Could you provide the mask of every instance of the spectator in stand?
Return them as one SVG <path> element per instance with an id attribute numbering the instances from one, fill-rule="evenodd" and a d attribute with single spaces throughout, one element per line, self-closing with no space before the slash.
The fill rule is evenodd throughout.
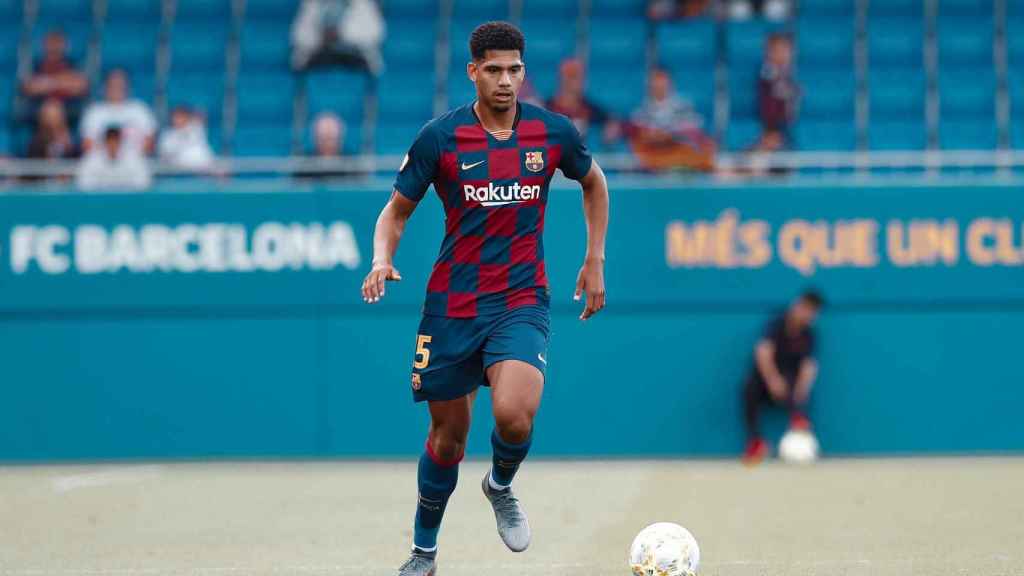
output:
<path id="1" fill-rule="evenodd" d="M 83 140 L 83 148 L 87 153 L 105 136 L 107 128 L 114 126 L 119 128 L 124 148 L 133 153 L 143 156 L 151 152 L 153 148 L 156 123 L 152 113 L 146 104 L 136 99 L 129 99 L 129 87 L 127 75 L 123 70 L 115 69 L 108 73 L 105 84 L 104 100 L 91 103 L 84 112 L 80 127 L 80 134 Z"/>
<path id="2" fill-rule="evenodd" d="M 343 178 L 352 176 L 354 172 L 332 165 L 331 161 L 342 158 L 343 154 L 342 147 L 344 142 L 346 129 L 344 121 L 333 112 L 322 112 L 313 120 L 313 137 L 312 166 L 321 166 L 316 170 L 299 170 L 294 176 L 304 179 L 320 179 Z"/>
<path id="3" fill-rule="evenodd" d="M 60 30 L 51 30 L 45 35 L 43 43 L 43 58 L 36 65 L 31 76 L 22 83 L 21 89 L 24 94 L 38 104 L 50 98 L 59 100 L 74 117 L 80 109 L 82 99 L 87 95 L 89 87 L 87 77 L 77 70 L 67 55 L 67 39 Z"/>
<path id="4" fill-rule="evenodd" d="M 546 108 L 554 112 L 562 114 L 570 118 L 586 142 L 591 127 L 602 130 L 603 141 L 607 144 L 619 138 L 621 133 L 620 123 L 611 117 L 600 107 L 584 95 L 584 70 L 582 62 L 574 57 L 561 62 L 559 73 L 559 82 L 557 92 L 546 102 Z"/>
<path id="5" fill-rule="evenodd" d="M 653 20 L 662 20 L 676 18 L 688 18 L 701 15 L 705 10 L 709 4 L 709 0 L 650 0 L 648 4 L 648 17 Z"/>
<path id="6" fill-rule="evenodd" d="M 772 34 L 766 42 L 764 62 L 757 83 L 758 105 L 762 129 L 761 136 L 753 148 L 758 151 L 772 151 L 792 146 L 791 128 L 797 117 L 801 90 L 794 76 L 792 66 L 792 39 L 786 34 Z"/>
<path id="7" fill-rule="evenodd" d="M 65 109 L 61 101 L 54 96 L 44 101 L 39 110 L 36 130 L 28 146 L 27 157 L 34 159 L 64 159 L 77 158 L 79 154 L 79 149 L 73 138 L 66 119 Z"/>
<path id="8" fill-rule="evenodd" d="M 372 0 L 303 0 L 293 23 L 291 31 L 292 45 L 292 66 L 298 70 L 319 66 L 346 66 L 362 68 L 375 75 L 383 69 L 383 62 L 380 47 L 385 35 L 385 24 L 377 3 Z"/>
<path id="9" fill-rule="evenodd" d="M 703 119 L 694 111 L 690 102 L 676 93 L 670 76 L 666 70 L 656 68 L 651 71 L 648 82 L 648 99 L 633 115 L 630 140 L 631 145 L 641 165 L 648 170 L 658 170 L 682 168 L 710 172 L 714 167 L 714 159 L 717 147 L 714 141 L 702 131 Z"/>
<path id="10" fill-rule="evenodd" d="M 79 165 L 75 183 L 82 191 L 140 191 L 149 187 L 151 180 L 149 168 L 143 155 L 127 147 L 121 127 L 108 126 L 104 130 L 101 144 L 88 151 Z"/>
<path id="11" fill-rule="evenodd" d="M 211 169 L 214 159 L 214 154 L 208 142 L 205 124 L 203 117 L 185 106 L 177 106 L 171 113 L 171 126 L 160 135 L 158 146 L 158 156 L 160 160 L 176 168 L 193 171 L 206 171 Z"/>

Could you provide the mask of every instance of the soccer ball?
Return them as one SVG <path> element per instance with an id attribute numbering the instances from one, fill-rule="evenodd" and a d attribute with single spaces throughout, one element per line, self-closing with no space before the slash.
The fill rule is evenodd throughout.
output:
<path id="1" fill-rule="evenodd" d="M 690 532 L 678 524 L 666 522 L 659 522 L 646 527 L 635 537 L 630 548 L 629 561 L 633 576 L 694 576 L 699 563 L 699 548 L 697 542 Z"/>
<path id="2" fill-rule="evenodd" d="M 819 445 L 816 438 L 812 432 L 808 430 L 789 430 L 784 434 L 779 443 L 778 452 L 781 459 L 787 463 L 806 464 L 813 462 L 818 458 L 819 450 Z"/>

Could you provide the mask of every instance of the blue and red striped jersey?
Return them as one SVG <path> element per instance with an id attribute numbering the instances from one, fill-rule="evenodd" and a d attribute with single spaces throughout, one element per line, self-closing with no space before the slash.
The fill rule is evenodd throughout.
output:
<path id="1" fill-rule="evenodd" d="M 446 233 L 428 284 L 423 313 L 430 315 L 465 318 L 498 313 L 524 305 L 549 305 L 548 283 L 544 265 L 543 230 L 549 183 L 557 168 L 568 178 L 579 180 L 589 172 L 592 159 L 573 123 L 566 117 L 526 103 L 519 103 L 511 138 L 500 141 L 484 129 L 470 103 L 429 122 L 418 134 L 396 178 L 394 188 L 406 198 L 418 202 L 432 183 L 445 209 Z"/>

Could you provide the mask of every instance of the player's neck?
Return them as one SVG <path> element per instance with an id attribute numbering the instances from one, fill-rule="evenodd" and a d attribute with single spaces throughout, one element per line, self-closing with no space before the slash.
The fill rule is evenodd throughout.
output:
<path id="1" fill-rule="evenodd" d="M 481 104 L 479 100 L 473 104 L 473 109 L 479 122 L 485 130 L 492 133 L 501 132 L 509 132 L 514 129 L 515 122 L 518 111 L 518 102 L 513 106 L 503 111 L 496 111 L 488 107 Z"/>

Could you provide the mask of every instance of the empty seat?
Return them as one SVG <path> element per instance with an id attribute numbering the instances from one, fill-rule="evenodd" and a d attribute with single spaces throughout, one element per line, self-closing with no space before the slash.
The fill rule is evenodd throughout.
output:
<path id="1" fill-rule="evenodd" d="M 801 0 L 799 3 L 799 17 L 803 17 L 826 18 L 835 20 L 852 21 L 854 14 L 855 0 Z"/>
<path id="2" fill-rule="evenodd" d="M 162 16 L 162 2 L 159 0 L 107 0 L 107 22 L 142 21 L 159 21 Z"/>
<path id="3" fill-rule="evenodd" d="M 278 0 L 246 0 L 245 5 L 245 20 L 282 21 L 290 24 L 296 14 L 300 2 L 289 2 Z M 429 4 L 428 0 L 423 0 L 421 4 Z"/>
<path id="4" fill-rule="evenodd" d="M 950 21 L 961 21 L 972 19 L 986 19 L 991 25 L 991 20 L 994 4 L 993 0 L 942 0 L 937 2 L 938 16 L 944 19 L 950 19 Z M 1012 1 L 1007 3 L 1012 5 Z"/>
<path id="5" fill-rule="evenodd" d="M 895 19 L 884 19 L 870 22 L 867 29 L 869 56 L 869 63 L 871 67 L 881 65 L 908 68 L 914 68 L 921 67 L 923 63 L 923 25 L 920 19 L 915 20 Z"/>
<path id="6" fill-rule="evenodd" d="M 941 70 L 939 82 L 941 109 L 942 117 L 985 117 L 987 121 L 991 121 L 994 114 L 994 103 L 996 84 L 994 73 L 990 70 L 981 70 L 957 72 L 952 72 Z"/>
<path id="7" fill-rule="evenodd" d="M 527 66 L 527 75 L 535 90 L 544 98 L 550 97 L 556 89 L 559 66 L 562 61 L 576 54 L 575 20 L 565 21 L 548 21 L 526 20 L 521 25 L 527 40 L 526 60 Z"/>
<path id="8" fill-rule="evenodd" d="M 856 143 L 856 135 L 851 115 L 848 120 L 824 121 L 801 119 L 796 126 L 794 148 L 802 150 L 854 150 Z"/>
<path id="9" fill-rule="evenodd" d="M 837 120 L 844 118 L 852 120 L 854 112 L 855 85 L 853 76 L 850 71 L 837 70 L 835 71 L 817 71 L 814 75 L 808 74 L 803 77 L 804 90 L 801 111 L 802 118 L 822 120 L 830 119 Z"/>
<path id="10" fill-rule="evenodd" d="M 647 74 L 645 68 L 637 66 L 599 64 L 596 60 L 591 60 L 591 67 L 587 76 L 587 94 L 597 103 L 603 106 L 612 114 L 617 117 L 629 117 L 642 103 L 646 94 Z"/>
<path id="11" fill-rule="evenodd" d="M 390 70 L 421 69 L 428 68 L 433 71 L 435 58 L 436 29 L 432 26 L 424 26 L 421 21 L 404 19 L 394 19 L 387 22 L 387 37 L 382 46 L 382 53 L 386 67 Z"/>
<path id="12" fill-rule="evenodd" d="M 439 0 L 382 0 L 382 10 L 386 20 L 389 21 L 395 17 L 404 18 L 417 19 L 424 23 L 425 26 L 433 25 L 438 17 L 439 13 Z M 263 2 L 281 4 L 280 0 L 260 0 Z"/>
<path id="13" fill-rule="evenodd" d="M 133 73 L 145 71 L 151 73 L 155 68 L 155 60 L 158 37 L 159 23 L 126 22 L 106 25 L 103 32 L 101 55 L 104 69 L 123 68 Z"/>
<path id="14" fill-rule="evenodd" d="M 378 154 L 403 154 L 408 151 L 422 125 L 410 122 L 385 122 L 378 123 L 375 135 L 375 149 Z"/>
<path id="15" fill-rule="evenodd" d="M 762 131 L 760 122 L 750 118 L 741 118 L 730 121 L 725 133 L 725 147 L 729 150 L 735 151 L 748 149 L 756 143 L 760 136 Z"/>
<path id="16" fill-rule="evenodd" d="M 645 17 L 645 13 L 647 4 L 647 0 L 591 0 L 591 13 L 593 17 L 607 19 L 636 19 Z"/>
<path id="17" fill-rule="evenodd" d="M 879 2 L 871 2 L 868 6 L 868 15 L 870 19 L 879 18 L 914 18 L 919 19 L 923 18 L 924 12 L 924 0 L 886 0 Z"/>
<path id="18" fill-rule="evenodd" d="M 997 140 L 996 126 L 993 120 L 960 121 L 947 119 L 943 116 L 939 129 L 939 138 L 940 146 L 944 149 L 954 150 L 995 149 Z"/>
<path id="19" fill-rule="evenodd" d="M 386 74 L 380 79 L 377 90 L 379 107 L 378 114 L 378 119 L 394 122 L 410 122 L 416 124 L 423 124 L 432 117 L 434 94 L 433 74 L 407 75 Z"/>
<path id="20" fill-rule="evenodd" d="M 809 67 L 823 67 L 834 68 L 839 67 L 852 69 L 853 63 L 853 46 L 854 32 L 852 22 L 848 21 L 820 20 L 805 20 L 800 21 L 799 31 L 796 37 L 798 67 L 802 70 Z"/>
<path id="21" fill-rule="evenodd" d="M 944 21 L 939 29 L 938 41 L 939 47 L 939 62 L 941 67 L 947 67 L 952 66 L 965 68 L 992 67 L 993 63 L 993 31 L 991 27 L 991 21 L 980 22 L 972 21 Z"/>
<path id="22" fill-rule="evenodd" d="M 523 19 L 545 19 L 555 22 L 567 23 L 578 16 L 580 0 L 522 0 L 522 5 L 521 10 Z M 531 36 L 527 36 L 527 42 L 531 40 Z"/>
<path id="23" fill-rule="evenodd" d="M 590 64 L 634 66 L 642 68 L 645 64 L 646 48 L 646 20 L 615 20 L 593 19 L 590 25 Z"/>
<path id="24" fill-rule="evenodd" d="M 508 20 L 510 15 L 510 0 L 454 0 L 452 10 L 453 20 L 462 22 L 464 27 L 468 22 L 475 22 L 474 26 L 490 20 Z"/>
<path id="25" fill-rule="evenodd" d="M 242 75 L 238 78 L 237 94 L 238 117 L 240 127 L 251 121 L 290 123 L 293 112 L 293 79 L 291 74 L 286 72 Z"/>
<path id="26" fill-rule="evenodd" d="M 348 120 L 361 119 L 367 86 L 366 74 L 342 69 L 333 69 L 325 71 L 308 72 L 306 85 L 309 111 L 311 117 L 322 111 L 331 111 Z"/>
<path id="27" fill-rule="evenodd" d="M 287 70 L 290 65 L 290 50 L 289 23 L 285 21 L 246 21 L 242 29 L 240 41 L 241 47 L 241 55 L 240 62 L 243 76 L 250 72 Z"/>
<path id="28" fill-rule="evenodd" d="M 681 20 L 662 23 L 657 26 L 655 36 L 659 62 L 663 65 L 671 65 L 696 66 L 709 68 L 713 67 L 715 59 L 715 33 L 713 21 L 706 19 L 694 19 L 692 20 Z"/>
<path id="29" fill-rule="evenodd" d="M 285 156 L 292 153 L 292 144 L 291 125 L 286 123 L 260 123 L 254 124 L 239 125 L 235 133 L 233 153 L 239 156 Z"/>
<path id="30" fill-rule="evenodd" d="M 872 121 L 869 126 L 868 135 L 869 148 L 877 150 L 921 150 L 926 148 L 927 138 L 923 119 L 909 120 Z"/>
<path id="31" fill-rule="evenodd" d="M 923 72 L 919 70 L 889 70 L 872 68 L 869 72 L 869 91 L 870 113 L 872 118 L 879 118 L 896 119 L 909 116 L 918 117 L 923 117 L 925 96 L 925 77 Z"/>
<path id="32" fill-rule="evenodd" d="M 177 0 L 175 16 L 177 22 L 188 21 L 196 22 L 201 21 L 227 21 L 231 15 L 231 0 Z M 251 2 L 247 2 L 247 6 L 251 12 L 253 7 Z M 284 2 L 280 4 L 288 4 Z"/>
<path id="33" fill-rule="evenodd" d="M 179 105 L 186 105 L 202 113 L 208 120 L 211 125 L 219 125 L 223 109 L 224 79 L 223 74 L 190 73 L 179 73 L 173 73 L 168 80 L 166 88 L 167 104 L 172 108 Z"/>
<path id="34" fill-rule="evenodd" d="M 171 60 L 172 70 L 207 71 L 219 71 L 224 69 L 227 34 L 226 22 L 205 22 L 201 24 L 187 25 L 179 21 L 175 26 L 170 38 Z"/>

